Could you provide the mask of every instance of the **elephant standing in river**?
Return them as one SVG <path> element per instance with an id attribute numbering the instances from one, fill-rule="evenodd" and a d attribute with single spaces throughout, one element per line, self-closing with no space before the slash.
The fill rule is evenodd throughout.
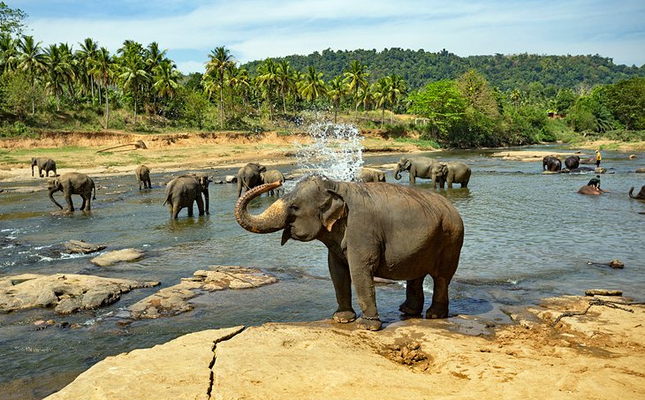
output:
<path id="1" fill-rule="evenodd" d="M 439 163 L 438 161 L 432 158 L 426 157 L 418 157 L 410 158 L 402 157 L 397 164 L 394 172 L 394 176 L 397 181 L 402 178 L 400 172 L 407 169 L 409 173 L 410 184 L 416 184 L 416 177 L 428 179 L 432 179 L 432 168 Z M 431 181 L 434 187 L 435 182 Z"/>
<path id="2" fill-rule="evenodd" d="M 572 170 L 578 168 L 580 163 L 580 157 L 578 156 L 570 156 L 565 159 L 565 165 L 568 170 Z"/>
<path id="3" fill-rule="evenodd" d="M 635 188 L 633 186 L 629 191 L 629 197 L 633 199 L 644 200 L 645 200 L 645 185 L 643 186 L 642 186 L 639 192 L 635 197 L 633 194 L 633 192 Z"/>
<path id="4" fill-rule="evenodd" d="M 543 170 L 549 171 L 552 172 L 559 172 L 562 168 L 562 163 L 560 159 L 554 156 L 545 156 L 543 159 Z"/>
<path id="5" fill-rule="evenodd" d="M 43 177 L 43 169 L 47 175 L 44 176 L 49 177 L 49 172 L 52 171 L 54 177 L 57 176 L 56 165 L 55 161 L 49 158 L 31 158 L 31 166 L 32 178 L 34 175 L 34 166 L 38 166 L 39 177 Z"/>
<path id="6" fill-rule="evenodd" d="M 140 165 L 142 166 L 137 167 L 135 171 L 135 175 L 138 183 L 139 183 L 139 190 L 141 190 L 143 185 L 144 190 L 145 189 L 151 189 L 150 171 L 148 167 L 144 165 Z"/>
<path id="7" fill-rule="evenodd" d="M 206 175 L 187 174 L 175 178 L 168 183 L 166 189 L 166 197 L 163 205 L 168 204 L 171 218 L 178 219 L 178 214 L 182 208 L 187 208 L 189 217 L 193 217 L 193 203 L 197 203 L 199 215 L 209 214 L 209 196 L 208 185 L 211 182 Z"/>
<path id="8" fill-rule="evenodd" d="M 440 162 L 434 165 L 432 169 L 432 173 L 433 187 L 436 187 L 436 183 L 439 183 L 440 188 L 444 188 L 444 183 L 447 183 L 448 188 L 452 188 L 452 183 L 460 183 L 462 188 L 467 187 L 471 174 L 471 168 L 466 164 L 459 161 L 449 162 L 446 163 Z"/>
<path id="9" fill-rule="evenodd" d="M 444 318 L 448 316 L 449 307 L 448 286 L 458 266 L 464 235 L 463 221 L 455 207 L 441 195 L 412 187 L 379 182 L 371 183 L 339 182 L 315 175 L 304 179 L 292 190 L 259 215 L 251 215 L 247 210 L 248 202 L 280 184 L 266 184 L 251 190 L 239 199 L 235 207 L 235 217 L 242 228 L 255 233 L 268 233 L 283 230 L 282 245 L 290 239 L 306 242 L 318 239 L 328 248 L 328 265 L 336 296 L 338 307 L 332 318 L 337 322 L 347 323 L 357 319 L 352 304 L 352 283 L 363 315 L 357 321 L 358 327 L 376 331 L 382 327 L 376 304 L 374 277 L 407 281 L 405 302 L 399 307 L 402 312 L 411 315 L 420 315 L 424 305 L 423 280 L 429 274 L 434 282 L 432 303 L 426 314 L 426 318 Z"/>
<path id="10" fill-rule="evenodd" d="M 386 182 L 386 178 L 384 172 L 378 169 L 372 168 L 362 168 L 358 175 L 357 182 Z"/>
<path id="11" fill-rule="evenodd" d="M 53 194 L 58 191 L 62 191 L 67 205 L 67 212 L 73 212 L 74 210 L 73 203 L 71 197 L 72 194 L 76 194 L 81 196 L 83 200 L 81 208 L 82 211 L 91 211 L 91 200 L 95 199 L 96 189 L 93 180 L 88 176 L 84 174 L 75 172 L 71 172 L 49 180 L 48 185 L 48 194 L 51 201 L 62 210 L 64 208 L 54 199 Z"/>
<path id="12" fill-rule="evenodd" d="M 239 169 L 237 175 L 237 183 L 238 199 L 241 195 L 243 190 L 247 191 L 253 188 L 262 184 L 262 178 L 261 173 L 266 171 L 266 167 L 260 164 L 256 163 L 249 163 Z"/>
<path id="13" fill-rule="evenodd" d="M 274 169 L 271 170 L 268 170 L 264 172 L 261 172 L 262 183 L 267 183 L 280 182 L 282 185 L 285 181 L 285 176 L 281 171 Z M 268 191 L 268 195 L 271 196 L 275 195 L 279 195 L 280 189 L 278 189 Z"/>

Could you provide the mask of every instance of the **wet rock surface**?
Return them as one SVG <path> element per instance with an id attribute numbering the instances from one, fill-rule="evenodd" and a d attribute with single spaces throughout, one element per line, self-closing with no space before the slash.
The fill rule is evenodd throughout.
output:
<path id="1" fill-rule="evenodd" d="M 164 316 L 170 316 L 192 310 L 192 306 L 187 301 L 204 291 L 215 291 L 231 289 L 245 289 L 254 288 L 277 282 L 276 278 L 265 274 L 256 269 L 234 266 L 214 266 L 207 270 L 197 270 L 192 277 L 182 279 L 181 283 L 161 290 L 129 307 L 132 318 L 138 319 L 145 318 L 156 318 Z"/>
<path id="2" fill-rule="evenodd" d="M 140 250 L 136 249 L 129 248 L 125 249 L 108 252 L 92 259 L 91 262 L 99 266 L 104 267 L 110 266 L 120 262 L 129 262 L 136 261 L 144 257 L 144 252 Z"/>
<path id="3" fill-rule="evenodd" d="M 76 254 L 88 254 L 100 251 L 105 249 L 107 247 L 104 245 L 94 244 L 90 243 L 80 240 L 70 240 L 64 243 L 64 246 L 69 253 Z"/>
<path id="4" fill-rule="evenodd" d="M 9 312 L 41 307 L 53 307 L 57 313 L 67 314 L 81 310 L 94 309 L 111 304 L 119 300 L 122 294 L 138 288 L 147 288 L 155 286 L 160 282 L 143 282 L 125 279 L 106 278 L 89 275 L 67 274 L 42 275 L 36 274 L 24 274 L 0 278 L 0 311 Z"/>

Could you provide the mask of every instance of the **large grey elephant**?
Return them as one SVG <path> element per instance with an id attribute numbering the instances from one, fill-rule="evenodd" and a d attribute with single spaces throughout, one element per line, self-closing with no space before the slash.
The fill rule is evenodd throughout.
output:
<path id="1" fill-rule="evenodd" d="M 261 173 L 262 183 L 268 183 L 279 182 L 282 184 L 286 181 L 284 174 L 280 171 L 276 169 L 268 170 Z M 280 194 L 280 188 L 268 191 L 268 196 L 278 195 Z"/>
<path id="2" fill-rule="evenodd" d="M 469 181 L 471 174 L 471 168 L 465 163 L 458 161 L 452 162 L 438 162 L 432 169 L 432 173 L 433 187 L 436 187 L 436 183 L 439 183 L 440 188 L 444 188 L 444 184 L 447 183 L 448 188 L 452 188 L 452 183 L 460 183 L 461 187 L 464 188 L 468 186 Z"/>
<path id="3" fill-rule="evenodd" d="M 138 183 L 139 183 L 139 190 L 141 190 L 143 185 L 144 190 L 145 189 L 151 189 L 151 186 L 150 171 L 148 167 L 144 165 L 140 165 L 142 166 L 137 167 L 135 171 L 135 175 Z"/>
<path id="4" fill-rule="evenodd" d="M 256 163 L 249 163 L 239 169 L 237 175 L 237 184 L 238 198 L 240 197 L 243 190 L 247 191 L 253 188 L 262 184 L 262 180 L 261 173 L 266 171 L 266 167 L 260 164 Z"/>
<path id="5" fill-rule="evenodd" d="M 629 191 L 629 197 L 633 199 L 644 200 L 645 200 L 645 185 L 643 185 L 640 190 L 638 194 L 635 196 L 633 195 L 634 187 L 631 187 Z"/>
<path id="6" fill-rule="evenodd" d="M 54 177 L 57 176 L 56 165 L 55 161 L 49 158 L 31 158 L 31 166 L 32 178 L 34 175 L 34 166 L 38 166 L 39 177 L 43 177 L 43 170 L 47 174 L 44 176 L 49 177 L 49 172 L 52 171 Z"/>
<path id="7" fill-rule="evenodd" d="M 199 215 L 209 214 L 209 194 L 208 187 L 211 180 L 205 175 L 187 174 L 175 178 L 168 183 L 166 189 L 166 197 L 163 205 L 168 204 L 171 218 L 177 219 L 180 211 L 184 208 L 188 208 L 188 217 L 194 216 L 193 205 L 196 201 L 198 207 Z"/>
<path id="8" fill-rule="evenodd" d="M 363 315 L 356 321 L 360 328 L 374 330 L 381 328 L 375 297 L 374 277 L 407 281 L 406 299 L 399 309 L 407 315 L 420 315 L 424 306 L 423 280 L 429 274 L 434 282 L 432 303 L 426 314 L 426 318 L 444 318 L 448 316 L 449 307 L 448 286 L 458 266 L 464 235 L 463 221 L 454 206 L 440 195 L 408 186 L 377 182 L 370 183 L 339 182 L 315 175 L 304 179 L 292 190 L 259 215 L 251 215 L 246 209 L 250 201 L 280 184 L 266 184 L 251 190 L 239 199 L 235 207 L 235 217 L 242 228 L 255 233 L 268 233 L 283 230 L 282 241 L 283 246 L 290 238 L 305 242 L 317 239 L 328 247 L 328 265 L 336 296 L 338 307 L 332 318 L 338 323 L 347 323 L 357 319 L 352 304 L 352 283 Z"/>
<path id="9" fill-rule="evenodd" d="M 580 157 L 576 155 L 572 155 L 574 156 L 570 156 L 565 159 L 565 165 L 568 170 L 572 170 L 578 168 L 580 164 Z"/>
<path id="10" fill-rule="evenodd" d="M 543 171 L 558 172 L 562 169 L 562 163 L 560 159 L 558 157 L 554 156 L 546 156 L 544 157 L 543 158 Z"/>
<path id="11" fill-rule="evenodd" d="M 432 179 L 432 169 L 438 162 L 437 160 L 427 157 L 416 157 L 412 158 L 402 157 L 397 164 L 394 172 L 394 176 L 396 180 L 402 179 L 400 172 L 405 170 L 409 171 L 410 184 L 416 184 L 416 178 Z M 433 181 L 433 187 L 435 182 Z"/>
<path id="12" fill-rule="evenodd" d="M 63 174 L 48 181 L 48 194 L 51 201 L 62 210 L 64 208 L 54 199 L 53 194 L 59 191 L 63 192 L 65 200 L 67 204 L 67 212 L 73 212 L 74 210 L 71 194 L 76 194 L 81 196 L 83 200 L 81 211 L 91 211 L 91 200 L 95 199 L 96 189 L 93 180 L 85 174 L 74 172 Z"/>
<path id="13" fill-rule="evenodd" d="M 358 175 L 357 182 L 386 182 L 385 173 L 379 169 L 363 167 L 360 171 Z"/>

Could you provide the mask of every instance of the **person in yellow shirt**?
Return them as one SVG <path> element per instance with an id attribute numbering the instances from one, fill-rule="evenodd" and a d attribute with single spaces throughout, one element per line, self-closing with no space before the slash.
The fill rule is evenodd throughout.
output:
<path id="1" fill-rule="evenodd" d="M 596 167 L 598 168 L 602 159 L 600 150 L 596 150 Z"/>

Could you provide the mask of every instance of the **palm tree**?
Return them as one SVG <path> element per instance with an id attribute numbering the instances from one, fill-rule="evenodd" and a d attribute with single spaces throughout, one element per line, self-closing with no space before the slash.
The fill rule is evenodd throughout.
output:
<path id="1" fill-rule="evenodd" d="M 229 50 L 222 46 L 220 46 L 211 51 L 211 55 L 208 55 L 209 60 L 206 64 L 206 75 L 210 75 L 214 74 L 217 78 L 219 84 L 220 96 L 220 125 L 223 129 L 224 123 L 223 94 L 224 88 L 225 74 L 231 64 L 235 63 L 233 58 L 230 54 Z"/>
<path id="2" fill-rule="evenodd" d="M 277 64 L 270 58 L 258 66 L 258 75 L 256 79 L 256 83 L 258 87 L 262 92 L 262 96 L 268 101 L 269 105 L 270 118 L 272 118 L 272 114 L 273 106 L 272 101 L 274 89 L 278 86 L 278 79 Z"/>
<path id="3" fill-rule="evenodd" d="M 17 40 L 15 40 L 7 33 L 0 33 L 0 75 L 6 72 L 11 72 L 16 67 L 18 55 L 17 46 Z"/>
<path id="4" fill-rule="evenodd" d="M 313 66 L 308 66 L 307 73 L 303 76 L 304 80 L 300 82 L 299 86 L 301 95 L 308 101 L 314 101 L 327 93 L 327 87 L 322 79 L 323 73 L 319 73 Z"/>
<path id="5" fill-rule="evenodd" d="M 283 106 L 283 111 L 286 115 L 286 96 L 293 88 L 295 86 L 297 73 L 291 67 L 287 60 L 283 60 L 277 65 L 276 72 L 276 80 L 282 100 Z"/>
<path id="6" fill-rule="evenodd" d="M 108 51 L 105 47 L 101 47 L 96 54 L 96 59 L 91 70 L 92 74 L 99 79 L 103 86 L 105 94 L 105 121 L 104 128 L 108 130 L 109 112 L 109 104 L 108 85 L 110 82 L 113 75 L 113 67 L 114 63 Z M 99 98 L 100 96 L 100 89 L 99 91 Z"/>
<path id="7" fill-rule="evenodd" d="M 18 69 L 22 71 L 26 74 L 30 81 L 33 89 L 36 85 L 36 77 L 45 70 L 45 62 L 40 45 L 41 42 L 35 42 L 32 36 L 23 36 L 21 40 L 18 41 L 18 48 L 20 49 L 20 53 L 18 56 Z M 35 99 L 32 95 L 32 115 L 35 115 Z"/>
<path id="8" fill-rule="evenodd" d="M 246 99 L 251 83 L 250 78 L 248 72 L 245 68 L 239 68 L 233 64 L 229 67 L 227 74 L 227 84 L 231 89 L 231 103 L 233 103 L 233 96 L 239 92 L 240 92 L 242 101 L 246 108 Z"/>
<path id="9" fill-rule="evenodd" d="M 340 106 L 340 102 L 347 92 L 347 86 L 343 82 L 341 76 L 337 76 L 328 83 L 327 93 L 330 98 L 332 102 L 332 106 L 334 110 L 334 123 L 337 123 L 337 116 L 338 110 Z"/>
<path id="10" fill-rule="evenodd" d="M 79 62 L 79 66 L 82 71 L 80 75 L 85 89 L 90 88 L 93 101 L 94 99 L 94 86 L 95 82 L 94 77 L 91 72 L 94 62 L 95 62 L 99 44 L 90 38 L 86 38 L 83 43 L 79 43 L 80 49 L 75 53 L 76 57 Z"/>
<path id="11" fill-rule="evenodd" d="M 181 74 L 176 69 L 176 65 L 167 59 L 162 61 L 155 69 L 153 88 L 155 89 L 157 95 L 162 98 L 167 96 L 172 99 L 179 85 L 179 79 L 181 78 Z"/>
<path id="12" fill-rule="evenodd" d="M 136 127 L 137 107 L 137 101 L 139 97 L 142 86 L 148 81 L 149 75 L 144 68 L 144 61 L 139 53 L 131 53 L 125 57 L 124 62 L 121 68 L 121 73 L 119 77 L 125 92 L 131 92 L 134 102 L 134 124 Z"/>
<path id="13" fill-rule="evenodd" d="M 66 48 L 58 45 L 52 44 L 45 51 L 44 57 L 46 68 L 46 87 L 53 93 L 56 98 L 57 111 L 60 111 L 60 98 L 63 93 L 64 89 L 66 83 L 70 82 L 74 74 L 72 65 L 72 61 Z"/>
<path id="14" fill-rule="evenodd" d="M 376 82 L 373 86 L 372 95 L 373 93 L 373 98 L 377 106 L 381 107 L 382 113 L 381 124 L 381 128 L 384 124 L 384 114 L 386 106 L 389 104 L 390 99 L 389 95 L 390 91 L 391 83 L 390 79 L 387 77 L 383 77 Z"/>
<path id="15" fill-rule="evenodd" d="M 394 108 L 397 104 L 401 97 L 405 96 L 406 92 L 406 83 L 404 79 L 397 75 L 393 74 L 387 77 L 389 81 L 389 87 L 388 100 L 392 108 L 392 113 L 390 116 L 390 123 L 392 123 L 392 117 L 394 113 Z"/>
<path id="16" fill-rule="evenodd" d="M 358 107 L 360 103 L 359 94 L 362 88 L 364 91 L 368 84 L 367 79 L 369 74 L 366 70 L 367 66 L 362 64 L 357 60 L 353 60 L 350 64 L 350 68 L 344 72 L 344 81 L 347 85 L 349 90 L 354 93 L 355 107 L 355 118 L 358 119 Z"/>

